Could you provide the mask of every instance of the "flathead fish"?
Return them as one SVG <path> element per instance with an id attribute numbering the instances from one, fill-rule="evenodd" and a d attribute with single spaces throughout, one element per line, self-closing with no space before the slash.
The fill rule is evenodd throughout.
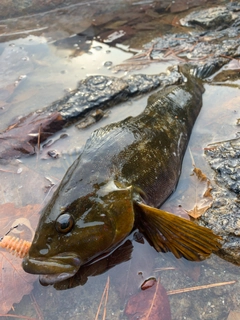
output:
<path id="1" fill-rule="evenodd" d="M 201 81 L 190 76 L 186 65 L 179 67 L 183 80 L 181 84 L 167 87 L 150 96 L 147 106 L 143 112 L 136 117 L 129 117 L 122 121 L 108 125 L 95 131 L 88 140 L 82 152 L 68 170 L 51 200 L 43 210 L 40 219 L 28 256 L 23 261 L 23 267 L 26 272 L 42 275 L 42 281 L 53 283 L 73 276 L 79 269 L 83 265 L 102 255 L 106 255 L 112 251 L 129 235 L 134 228 L 138 228 L 156 250 L 166 252 L 170 251 L 178 258 L 183 257 L 189 260 L 202 260 L 221 247 L 218 236 L 208 229 L 197 225 L 192 222 L 158 209 L 174 190 L 179 179 L 183 157 L 190 137 L 193 126 L 201 108 L 203 88 Z"/>

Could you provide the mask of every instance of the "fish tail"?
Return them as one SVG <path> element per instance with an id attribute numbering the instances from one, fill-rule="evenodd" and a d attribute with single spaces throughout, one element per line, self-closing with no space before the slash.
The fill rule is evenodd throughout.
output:
<path id="1" fill-rule="evenodd" d="M 211 253 L 219 250 L 222 246 L 220 242 L 221 237 L 214 234 L 210 229 L 197 225 L 191 221 L 185 219 L 165 211 L 148 206 L 142 203 L 135 203 L 137 213 L 140 213 L 138 224 L 139 230 L 145 235 L 147 239 L 155 248 L 158 252 L 172 252 L 177 259 L 183 257 L 191 261 L 199 261 L 208 257 Z"/>

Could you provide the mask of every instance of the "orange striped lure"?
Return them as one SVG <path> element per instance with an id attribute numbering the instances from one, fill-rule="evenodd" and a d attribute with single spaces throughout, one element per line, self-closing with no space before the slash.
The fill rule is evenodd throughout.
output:
<path id="1" fill-rule="evenodd" d="M 22 239 L 7 235 L 6 235 L 1 239 L 0 243 L 0 247 L 6 249 L 7 251 L 20 258 L 24 258 L 27 254 L 31 245 L 31 242 Z"/>

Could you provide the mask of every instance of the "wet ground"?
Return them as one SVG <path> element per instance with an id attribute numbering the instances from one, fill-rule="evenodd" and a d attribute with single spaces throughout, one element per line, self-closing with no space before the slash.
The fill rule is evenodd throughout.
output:
<path id="1" fill-rule="evenodd" d="M 182 1 L 179 11 L 169 2 L 167 7 L 147 1 L 142 3 L 133 3 L 129 6 L 122 2 L 108 2 L 107 10 L 103 3 L 88 2 L 44 13 L 0 21 L 0 112 L 1 118 L 0 129 L 3 130 L 17 118 L 39 109 L 60 98 L 68 91 L 76 87 L 77 82 L 88 75 L 97 74 L 113 75 L 113 68 L 141 50 L 141 46 L 160 34 L 184 30 L 175 22 L 187 13 L 180 8 L 188 9 Z M 9 313 L 13 319 L 23 316 L 33 319 L 95 319 L 98 307 L 108 276 L 110 280 L 106 319 L 127 319 L 124 313 L 125 305 L 131 294 L 137 291 L 140 284 L 149 276 L 160 277 L 162 284 L 167 291 L 171 290 L 236 280 L 239 278 L 239 268 L 214 255 L 205 262 L 180 265 L 170 255 L 158 254 L 147 244 L 140 244 L 133 240 L 134 247 L 132 260 L 120 264 L 104 274 L 89 278 L 85 284 L 66 290 L 56 290 L 53 286 L 45 287 L 41 286 L 36 279 L 32 293 L 24 297 Z M 19 206 L 47 202 L 56 185 L 74 159 L 92 131 L 108 123 L 121 120 L 127 116 L 139 114 L 147 104 L 147 96 L 142 96 L 128 101 L 111 109 L 100 121 L 85 129 L 77 129 L 74 125 L 53 137 L 52 149 L 56 150 L 59 155 L 57 159 L 49 157 L 44 149 L 34 157 L 1 165 L 1 177 L 0 200 L 1 204 L 11 202 Z M 205 160 L 203 150 L 209 143 L 234 138 L 239 129 L 236 124 L 239 117 L 239 83 L 235 81 L 234 86 L 217 86 L 206 84 L 201 114 L 197 120 L 189 146 L 196 165 L 213 180 L 214 174 Z M 173 320 L 217 319 L 221 320 L 232 319 L 230 313 L 235 311 L 235 317 L 240 311 L 240 286 L 238 282 L 234 284 L 185 293 L 169 295 L 172 316 Z M 185 193 L 189 188 L 189 177 L 191 173 L 192 159 L 188 151 L 184 162 L 182 176 L 176 192 L 164 207 L 177 211 L 184 202 Z M 144 73 L 153 74 L 165 71 L 167 67 L 179 63 L 179 59 L 171 57 L 170 61 L 146 63 L 143 68 L 135 65 L 129 73 Z M 124 24 L 128 25 L 122 35 L 120 31 Z M 114 75 L 125 76 L 126 71 L 121 71 Z M 102 312 L 97 319 L 104 319 Z M 165 271 L 155 271 L 162 267 Z M 166 270 L 173 266 L 175 270 Z M 1 315 L 1 319 L 10 319 Z"/>

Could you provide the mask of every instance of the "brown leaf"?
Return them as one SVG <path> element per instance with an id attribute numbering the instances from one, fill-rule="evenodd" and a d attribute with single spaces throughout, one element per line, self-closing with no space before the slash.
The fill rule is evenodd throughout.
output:
<path id="1" fill-rule="evenodd" d="M 131 254 L 130 252 L 131 259 L 125 259 L 126 262 L 119 264 L 114 268 L 110 271 L 110 276 L 112 280 L 112 285 L 114 285 L 121 301 L 127 301 L 132 295 L 137 293 L 140 286 L 143 285 L 143 279 L 147 279 L 151 277 L 154 266 L 155 259 L 158 254 L 153 247 L 149 247 L 149 244 L 144 240 L 140 234 L 136 232 L 134 236 L 135 241 L 132 241 L 132 246 L 134 246 L 134 250 L 131 246 Z M 124 252 L 119 252 L 121 258 L 124 254 L 125 250 L 121 250 Z"/>
<path id="2" fill-rule="evenodd" d="M 125 310 L 125 314 L 126 314 L 129 320 L 139 319 L 144 320 L 171 320 L 171 314 L 169 301 L 165 290 L 158 280 L 149 288 L 143 291 L 143 290 L 132 296 L 127 303 Z"/>
<path id="3" fill-rule="evenodd" d="M 239 320 L 240 318 L 240 312 L 238 311 L 230 311 L 229 315 L 228 316 L 227 320 Z"/>
<path id="4" fill-rule="evenodd" d="M 37 279 L 36 275 L 31 275 L 24 272 L 21 266 L 21 260 L 17 257 L 14 256 L 7 252 L 3 252 L 3 250 L 0 250 L 0 266 L 1 270 L 0 285 L 1 290 L 0 293 L 0 313 L 3 314 L 7 313 L 11 308 L 13 304 L 20 302 L 23 296 L 30 293 L 33 288 L 33 282 Z"/>
<path id="5" fill-rule="evenodd" d="M 8 213 L 13 216 L 16 214 L 14 206 L 12 202 L 19 208 L 30 204 L 40 203 L 44 201 L 46 197 L 50 196 L 51 190 L 47 188 L 54 188 L 49 179 L 45 178 L 43 174 L 37 172 L 37 170 L 32 169 L 17 160 L 15 160 L 3 165 L 0 163 L 0 204 L 6 204 L 9 208 Z M 5 214 L 5 208 L 0 206 L 0 223 L 2 218 Z M 7 213 L 6 218 L 10 218 Z M 2 228 L 5 224 L 1 224 Z M 0 232 L 4 234 L 2 230 Z"/>
<path id="6" fill-rule="evenodd" d="M 0 314 L 5 314 L 10 310 L 13 304 L 14 303 L 19 303 L 23 296 L 30 293 L 33 288 L 33 282 L 37 279 L 35 275 L 31 275 L 24 272 L 21 266 L 21 259 L 8 252 L 3 248 L 0 248 Z M 2 227 L 1 229 L 2 237 L 16 222 L 24 225 L 15 230 L 21 232 L 17 235 L 22 239 L 27 240 L 27 239 L 31 240 L 32 232 L 29 228 L 29 224 L 34 231 L 38 220 L 38 213 L 41 207 L 40 205 L 28 205 L 21 208 L 17 208 L 11 203 L 7 203 L 0 206 L 0 223 Z"/>
<path id="7" fill-rule="evenodd" d="M 35 148 L 39 142 L 43 142 L 45 140 L 54 133 L 61 129 L 65 122 L 57 111 L 51 114 L 39 113 L 33 113 L 27 116 L 22 118 L 13 124 L 8 127 L 4 132 L 0 133 L 0 159 L 5 159 L 27 155 L 36 153 Z"/>
<path id="8" fill-rule="evenodd" d="M 18 224 L 22 224 L 21 228 L 19 227 L 16 231 L 15 233 L 19 233 L 20 230 L 20 238 L 31 241 L 32 235 L 32 231 L 29 229 L 35 230 L 39 219 L 39 215 L 38 213 L 40 210 L 42 206 L 38 204 L 34 205 L 28 205 L 24 207 L 18 208 L 17 209 L 13 203 L 6 203 L 0 206 L 0 223 L 2 227 L 1 230 L 1 236 L 3 236 L 11 227 L 12 226 Z M 25 227 L 23 226 L 27 224 L 26 220 L 27 221 L 28 221 L 31 227 L 30 229 L 29 226 Z M 14 233 L 14 230 L 11 232 Z"/>
<path id="9" fill-rule="evenodd" d="M 211 185 L 209 180 L 203 172 L 198 168 L 194 167 L 193 171 L 191 187 L 195 192 L 194 198 L 192 195 L 192 197 L 194 200 L 194 205 L 192 209 L 188 210 L 186 210 L 189 215 L 195 219 L 203 215 L 209 207 L 211 207 L 213 200 L 211 193 Z"/>

